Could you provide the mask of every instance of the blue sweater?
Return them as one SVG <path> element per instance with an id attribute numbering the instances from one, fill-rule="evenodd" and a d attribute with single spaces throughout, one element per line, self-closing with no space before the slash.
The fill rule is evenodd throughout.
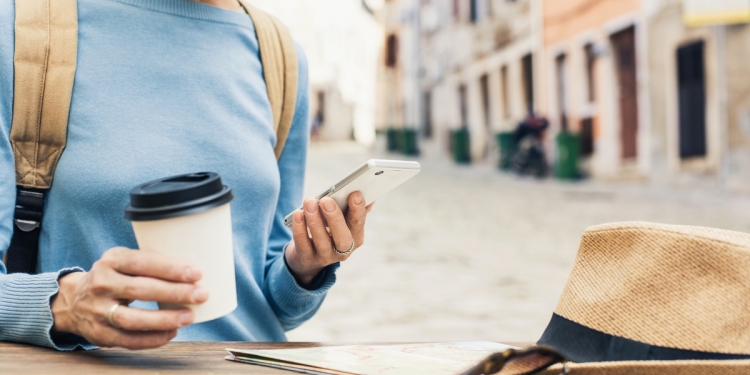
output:
<path id="1" fill-rule="evenodd" d="M 313 290 L 301 288 L 287 269 L 282 249 L 291 239 L 290 231 L 283 225 L 283 216 L 300 205 L 308 141 L 308 99 L 307 64 L 300 49 L 300 83 L 293 125 L 282 156 L 277 163 L 273 149 L 276 141 L 254 27 L 248 15 L 185 0 L 79 0 L 79 35 L 78 60 L 69 120 L 67 146 L 61 156 L 47 200 L 41 235 L 37 275 L 6 274 L 5 266 L 0 263 L 0 340 L 23 342 L 65 350 L 92 346 L 79 337 L 52 338 L 49 331 L 53 323 L 49 299 L 57 293 L 60 273 L 79 267 L 86 271 L 107 250 L 116 246 L 137 247 L 130 223 L 122 218 L 130 189 L 140 183 L 165 176 L 200 171 L 217 171 L 236 196 L 232 206 L 236 274 L 239 308 L 223 318 L 181 329 L 176 339 L 198 341 L 285 341 L 285 331 L 298 326 L 316 312 L 335 279 L 334 266 L 326 269 Z M 12 232 L 15 197 L 14 161 L 9 140 L 13 102 L 14 0 L 0 0 L 0 256 L 5 254 Z M 156 309 L 156 303 L 137 301 L 131 306 Z"/>

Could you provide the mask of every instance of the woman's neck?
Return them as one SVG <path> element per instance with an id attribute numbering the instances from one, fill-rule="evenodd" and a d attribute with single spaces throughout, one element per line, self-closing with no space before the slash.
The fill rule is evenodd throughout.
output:
<path id="1" fill-rule="evenodd" d="M 221 8 L 229 10 L 238 10 L 241 6 L 238 0 L 192 0 L 194 1 Z"/>

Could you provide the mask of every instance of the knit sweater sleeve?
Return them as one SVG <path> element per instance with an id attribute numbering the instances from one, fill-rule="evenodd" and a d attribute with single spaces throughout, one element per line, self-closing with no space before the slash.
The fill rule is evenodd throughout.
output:
<path id="1" fill-rule="evenodd" d="M 266 281 L 264 287 L 264 293 L 283 327 L 287 330 L 295 328 L 314 315 L 322 303 L 327 292 L 335 282 L 335 271 L 339 264 L 326 267 L 310 289 L 301 287 L 294 278 L 284 260 L 284 248 L 292 239 L 291 230 L 284 226 L 284 217 L 299 206 L 302 200 L 302 193 L 309 136 L 308 118 L 309 104 L 307 63 L 302 49 L 298 47 L 299 65 L 299 83 L 295 113 L 290 133 L 278 163 L 281 181 L 280 194 L 273 220 L 266 265 Z"/>
<path id="2" fill-rule="evenodd" d="M 83 339 L 74 335 L 67 335 L 54 338 L 51 334 L 51 329 L 54 321 L 50 306 L 50 299 L 57 294 L 59 288 L 58 281 L 59 277 L 70 272 L 82 271 L 78 268 L 65 269 L 57 272 L 44 273 L 36 275 L 20 274 L 4 274 L 6 266 L 2 265 L 3 273 L 0 277 L 0 341 L 5 341 L 25 343 L 67 351 L 81 347 L 87 349 L 96 348 Z"/>
<path id="3" fill-rule="evenodd" d="M 57 294 L 59 288 L 58 280 L 61 275 L 80 270 L 76 268 L 36 275 L 20 274 L 8 275 L 4 263 L 0 263 L 0 341 L 21 342 L 64 350 L 72 350 L 81 345 L 88 348 L 94 347 L 77 337 L 67 336 L 53 339 L 50 332 L 53 322 L 53 317 L 50 307 L 50 299 Z M 13 214 L 16 196 L 14 159 L 9 138 L 12 117 L 13 95 L 13 67 L 15 10 L 13 1 L 1 0 L 0 5 L 0 258 L 4 260 L 13 231 Z"/>

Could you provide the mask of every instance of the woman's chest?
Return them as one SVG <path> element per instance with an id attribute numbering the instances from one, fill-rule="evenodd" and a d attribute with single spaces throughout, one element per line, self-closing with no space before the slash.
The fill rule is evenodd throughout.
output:
<path id="1" fill-rule="evenodd" d="M 81 7 L 77 67 L 69 117 L 67 144 L 58 164 L 50 197 L 52 208 L 70 210 L 64 204 L 73 204 L 80 208 L 78 214 L 109 217 L 120 216 L 131 188 L 149 180 L 179 174 L 203 171 L 217 172 L 236 193 L 235 207 L 250 204 L 263 216 L 275 207 L 279 189 L 279 176 L 273 149 L 276 139 L 253 30 L 242 27 L 172 17 L 167 19 L 153 11 L 127 15 L 131 8 L 115 9 L 91 5 Z M 107 17 L 98 17 L 99 12 L 109 12 Z"/>
<path id="2" fill-rule="evenodd" d="M 252 204 L 254 208 L 264 211 L 275 208 L 279 187 L 278 169 L 273 149 L 276 139 L 272 125 L 271 114 L 260 69 L 242 71 L 232 68 L 233 64 L 216 62 L 215 66 L 200 65 L 197 61 L 169 62 L 131 62 L 95 68 L 93 63 L 87 63 L 84 56 L 80 59 L 72 99 L 66 147 L 59 161 L 53 186 L 53 197 L 71 202 L 78 202 L 93 214 L 109 216 L 119 214 L 127 200 L 129 190 L 139 184 L 153 179 L 179 174 L 203 171 L 217 172 L 234 191 L 237 198 L 234 205 Z"/>

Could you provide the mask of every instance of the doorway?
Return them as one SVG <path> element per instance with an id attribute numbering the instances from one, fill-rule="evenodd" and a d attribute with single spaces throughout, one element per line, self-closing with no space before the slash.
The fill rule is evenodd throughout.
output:
<path id="1" fill-rule="evenodd" d="M 556 73 L 557 83 L 556 87 L 560 120 L 560 127 L 562 132 L 568 132 L 569 128 L 568 124 L 567 107 L 567 99 L 566 95 L 567 91 L 566 72 L 566 56 L 564 53 L 559 55 L 555 59 Z"/>
<path id="2" fill-rule="evenodd" d="M 508 69 L 507 65 L 503 65 L 500 72 L 501 88 L 501 96 L 502 116 L 505 120 L 511 118 L 510 113 L 509 91 L 508 89 Z"/>
<path id="3" fill-rule="evenodd" d="M 638 114 L 637 91 L 636 46 L 635 43 L 635 27 L 632 26 L 611 36 L 611 41 L 613 46 L 618 86 L 621 130 L 621 155 L 622 159 L 634 159 L 637 155 Z"/>
<path id="4" fill-rule="evenodd" d="M 521 59 L 522 77 L 522 83 L 525 108 L 528 115 L 533 115 L 535 110 L 534 99 L 534 90 L 533 67 L 533 59 L 532 54 L 527 54 Z"/>
<path id="5" fill-rule="evenodd" d="M 482 113 L 484 120 L 484 125 L 487 130 L 491 129 L 491 120 L 490 105 L 489 80 L 487 74 L 483 74 L 480 78 L 480 86 L 482 105 Z"/>
<path id="6" fill-rule="evenodd" d="M 397 63 L 398 43 L 398 37 L 394 34 L 390 34 L 386 39 L 386 43 L 385 66 L 391 68 L 395 67 Z"/>
<path id="7" fill-rule="evenodd" d="M 432 137 L 433 130 L 432 111 L 432 95 L 430 91 L 425 91 L 423 94 L 423 124 L 422 131 L 424 138 L 429 139 Z"/>
<path id="8" fill-rule="evenodd" d="M 466 129 L 468 128 L 468 108 L 467 97 L 466 86 L 462 84 L 459 87 L 459 99 L 461 128 Z"/>
<path id="9" fill-rule="evenodd" d="M 489 151 L 493 144 L 492 130 L 492 126 L 490 108 L 490 103 L 489 82 L 488 74 L 483 74 L 479 80 L 481 94 L 482 106 L 482 116 L 484 121 L 484 125 L 486 140 L 487 147 L 484 148 L 484 157 L 487 157 Z"/>
<path id="10" fill-rule="evenodd" d="M 679 106 L 679 150 L 680 158 L 700 157 L 706 155 L 706 93 L 704 59 L 704 42 L 700 41 L 685 45 L 677 49 L 678 98 Z"/>

